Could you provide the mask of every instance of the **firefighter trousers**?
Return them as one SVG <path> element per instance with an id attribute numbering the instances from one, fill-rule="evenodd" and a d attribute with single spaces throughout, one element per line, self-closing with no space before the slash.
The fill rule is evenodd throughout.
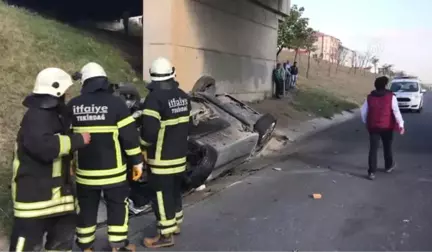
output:
<path id="1" fill-rule="evenodd" d="M 43 248 L 46 251 L 72 251 L 74 239 L 76 220 L 76 214 L 67 214 L 61 216 L 42 218 L 15 218 L 12 231 L 9 251 L 15 251 L 19 252 L 24 251 L 39 251 Z M 46 235 L 46 242 L 43 244 L 45 233 Z"/>
<path id="2" fill-rule="evenodd" d="M 77 196 L 79 209 L 78 214 L 78 218 L 76 231 L 77 237 L 77 245 L 83 250 L 92 248 L 94 242 L 96 237 L 95 235 L 97 223 L 97 218 L 101 194 L 102 192 L 106 202 L 108 231 L 108 239 L 112 248 L 120 248 L 128 245 L 129 242 L 127 238 L 128 232 L 128 206 L 127 199 L 129 191 L 127 183 L 107 189 L 94 188 L 77 184 Z"/>
<path id="3" fill-rule="evenodd" d="M 181 186 L 183 179 L 183 173 L 177 173 L 179 174 L 161 175 L 149 174 L 149 182 L 154 194 L 152 202 L 152 206 L 158 222 L 158 230 L 161 235 L 168 235 L 174 233 L 179 225 L 183 222 L 182 197 Z"/>

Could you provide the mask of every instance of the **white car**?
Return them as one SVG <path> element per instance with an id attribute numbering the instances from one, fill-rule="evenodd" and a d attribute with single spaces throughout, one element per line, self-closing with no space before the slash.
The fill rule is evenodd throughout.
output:
<path id="1" fill-rule="evenodd" d="M 390 89 L 394 92 L 397 98 L 398 104 L 400 109 L 407 110 L 411 110 L 419 113 L 423 110 L 424 99 L 423 95 L 427 90 L 423 89 L 420 81 L 418 78 L 408 77 L 399 77 L 392 80 L 390 85 Z"/>

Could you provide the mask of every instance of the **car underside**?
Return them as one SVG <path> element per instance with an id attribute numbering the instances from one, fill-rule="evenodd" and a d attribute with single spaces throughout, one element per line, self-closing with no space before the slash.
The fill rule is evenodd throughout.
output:
<path id="1" fill-rule="evenodd" d="M 207 181 L 218 177 L 260 153 L 271 138 L 276 125 L 276 119 L 269 114 L 261 114 L 242 102 L 227 94 L 216 94 L 216 84 L 214 78 L 204 76 L 199 79 L 190 93 L 192 127 L 189 133 L 188 145 L 187 170 L 184 177 L 183 190 L 187 192 L 199 187 Z M 122 83 L 113 85 L 113 92 L 124 99 L 135 119 L 140 117 L 142 105 L 146 98 L 142 98 L 133 84 Z M 144 180 L 139 187 L 145 199 L 139 200 L 144 204 L 150 201 L 148 190 L 151 190 Z"/>

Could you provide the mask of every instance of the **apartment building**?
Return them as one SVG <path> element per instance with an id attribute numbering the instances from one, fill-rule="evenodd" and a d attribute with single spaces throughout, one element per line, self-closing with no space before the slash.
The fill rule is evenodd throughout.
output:
<path id="1" fill-rule="evenodd" d="M 316 50 L 314 53 L 316 56 L 326 61 L 333 62 L 335 63 L 337 60 L 338 51 L 340 44 L 341 46 L 341 41 L 337 38 L 334 37 L 330 35 L 319 32 L 316 32 L 317 41 L 314 43 Z"/>

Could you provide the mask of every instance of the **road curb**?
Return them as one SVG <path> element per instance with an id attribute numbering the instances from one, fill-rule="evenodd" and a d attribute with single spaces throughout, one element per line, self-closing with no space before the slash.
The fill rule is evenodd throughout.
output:
<path id="1" fill-rule="evenodd" d="M 333 119 L 321 118 L 317 118 L 303 122 L 297 125 L 292 127 L 282 128 L 278 128 L 275 130 L 273 138 L 259 156 L 259 157 L 272 156 L 280 155 L 283 150 L 294 143 L 302 140 L 315 134 L 323 131 L 327 129 L 338 125 L 345 122 L 353 119 L 360 115 L 360 109 L 356 109 L 351 111 L 345 111 L 339 114 L 334 115 Z"/>

